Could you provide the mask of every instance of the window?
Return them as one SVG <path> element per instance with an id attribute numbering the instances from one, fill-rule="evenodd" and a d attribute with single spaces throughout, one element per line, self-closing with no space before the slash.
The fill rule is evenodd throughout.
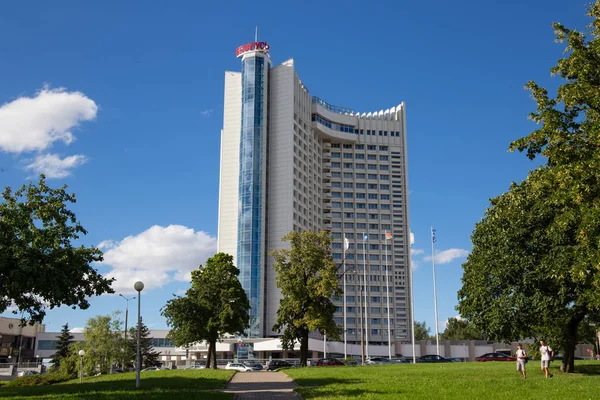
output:
<path id="1" fill-rule="evenodd" d="M 377 159 L 377 155 L 371 154 L 368 155 L 368 160 L 375 160 Z"/>
<path id="2" fill-rule="evenodd" d="M 350 193 L 346 192 L 345 194 L 344 192 L 344 198 L 353 198 L 353 194 L 351 191 Z"/>
<path id="3" fill-rule="evenodd" d="M 376 184 L 369 184 L 368 187 L 369 190 L 376 190 L 378 189 L 378 185 Z"/>
<path id="4" fill-rule="evenodd" d="M 359 199 L 364 199 L 365 197 L 365 193 L 356 193 L 356 197 L 357 199 L 361 198 Z"/>
<path id="5" fill-rule="evenodd" d="M 383 136 L 383 131 L 380 130 L 379 132 L 379 136 Z"/>
<path id="6" fill-rule="evenodd" d="M 344 144 L 343 147 L 345 149 L 352 149 L 352 144 Z"/>
<path id="7" fill-rule="evenodd" d="M 371 324 L 376 325 L 381 324 L 381 319 L 379 318 L 371 318 Z"/>
<path id="8" fill-rule="evenodd" d="M 379 229 L 379 225 L 377 224 L 369 224 L 369 229 L 377 230 Z"/>
<path id="9" fill-rule="evenodd" d="M 364 154 L 356 154 L 355 157 L 355 159 L 360 159 L 364 160 L 365 156 L 364 158 Z"/>
<path id="10" fill-rule="evenodd" d="M 351 159 L 353 158 L 353 154 L 351 153 L 344 153 L 343 156 L 343 158 L 347 159 Z"/>
<path id="11" fill-rule="evenodd" d="M 341 154 L 342 153 L 331 153 L 331 157 L 334 158 L 340 158 Z"/>
<path id="12" fill-rule="evenodd" d="M 375 145 L 368 145 L 367 148 L 367 150 L 377 150 L 377 146 Z"/>
<path id="13" fill-rule="evenodd" d="M 371 329 L 371 335 L 379 335 L 381 334 L 381 330 L 379 329 Z"/>
<path id="14" fill-rule="evenodd" d="M 332 208 L 339 208 L 341 207 L 341 203 L 339 202 L 332 202 L 331 205 Z"/>
<path id="15" fill-rule="evenodd" d="M 334 171 L 333 173 L 332 171 L 332 176 L 333 178 L 337 178 L 341 177 L 341 173 L 336 171 Z"/>
<path id="16" fill-rule="evenodd" d="M 379 150 L 382 151 L 388 151 L 388 146 L 379 146 Z"/>
<path id="17" fill-rule="evenodd" d="M 332 168 L 340 168 L 341 165 L 340 162 L 332 162 L 331 164 Z"/>
<path id="18" fill-rule="evenodd" d="M 340 144 L 338 143 L 332 143 L 331 146 L 333 148 L 340 148 Z"/>
<path id="19" fill-rule="evenodd" d="M 370 244 L 369 247 L 370 250 L 379 250 L 379 245 L 377 244 Z"/>
<path id="20" fill-rule="evenodd" d="M 333 198 L 340 198 L 341 196 L 341 192 L 332 192 L 331 194 Z"/>
<path id="21" fill-rule="evenodd" d="M 377 174 L 368 174 L 368 179 L 372 179 L 376 180 L 378 178 Z"/>
<path id="22" fill-rule="evenodd" d="M 344 224 L 344 228 L 347 229 L 354 229 L 354 223 L 351 223 L 347 222 L 345 223 Z"/>
<path id="23" fill-rule="evenodd" d="M 354 302 L 355 300 L 355 296 L 346 296 L 346 301 L 349 302 Z"/>
<path id="24" fill-rule="evenodd" d="M 356 183 L 356 188 L 359 189 L 364 189 L 365 187 L 365 183 Z M 357 173 L 357 179 L 358 177 L 359 173 L 358 175 Z"/>
<path id="25" fill-rule="evenodd" d="M 56 349 L 57 341 L 53 340 L 39 340 L 38 343 L 38 350 L 54 350 Z"/>
<path id="26" fill-rule="evenodd" d="M 375 199 L 375 201 L 378 197 L 378 194 L 374 193 L 369 193 L 368 198 L 371 199 Z"/>
<path id="27" fill-rule="evenodd" d="M 362 144 L 356 144 L 355 147 L 356 150 L 364 150 L 364 145 Z"/>
<path id="28" fill-rule="evenodd" d="M 344 218 L 354 218 L 354 213 L 344 213 Z"/>
<path id="29" fill-rule="evenodd" d="M 344 184 L 344 188 L 353 188 L 353 183 L 349 182 L 345 182 Z"/>
<path id="30" fill-rule="evenodd" d="M 340 239 L 342 236 L 340 232 L 333 232 L 332 235 L 333 238 L 336 239 Z"/>
<path id="31" fill-rule="evenodd" d="M 357 223 L 356 225 L 356 229 L 366 229 L 366 225 L 368 224 L 365 223 Z M 359 215 L 358 213 L 357 216 Z"/>
<path id="32" fill-rule="evenodd" d="M 379 168 L 381 170 L 389 170 L 389 166 L 387 165 L 380 165 Z"/>
<path id="33" fill-rule="evenodd" d="M 341 243 L 332 243 L 332 249 L 341 249 L 342 247 Z"/>
<path id="34" fill-rule="evenodd" d="M 366 208 L 366 204 L 364 203 L 357 203 L 356 206 L 357 209 L 364 209 Z"/>
<path id="35" fill-rule="evenodd" d="M 371 310 L 372 313 L 377 314 L 381 312 L 381 308 L 379 307 L 372 307 Z"/>
<path id="36" fill-rule="evenodd" d="M 383 185 L 384 184 L 380 185 L 380 189 L 383 190 L 388 190 L 390 189 L 389 184 Z"/>
<path id="37" fill-rule="evenodd" d="M 365 174 L 363 173 L 356 173 L 356 179 L 365 179 Z"/>
<path id="38" fill-rule="evenodd" d="M 332 228 L 341 228 L 341 222 L 332 222 Z"/>
<path id="39" fill-rule="evenodd" d="M 343 175 L 343 177 L 347 179 L 351 179 L 353 178 L 353 174 L 351 173 L 346 173 L 346 171 Z"/>
<path id="40" fill-rule="evenodd" d="M 335 218 L 335 217 L 339 217 L 337 218 L 341 217 L 341 213 L 339 212 L 333 212 L 332 211 L 331 216 Z"/>
<path id="41" fill-rule="evenodd" d="M 345 163 L 344 162 L 343 167 L 347 169 L 351 169 L 353 168 L 353 164 L 351 163 Z"/>
<path id="42" fill-rule="evenodd" d="M 379 159 L 383 161 L 387 161 L 389 159 L 388 155 L 380 155 Z"/>
<path id="43" fill-rule="evenodd" d="M 363 163 L 358 163 L 354 166 L 356 166 L 356 169 L 365 169 L 365 164 Z"/>
<path id="44" fill-rule="evenodd" d="M 382 199 L 380 200 L 388 200 L 390 199 L 390 195 L 388 194 L 381 194 L 380 198 Z"/>
<path id="45" fill-rule="evenodd" d="M 377 169 L 377 165 L 375 164 L 369 164 L 368 167 L 369 170 L 375 170 Z"/>
<path id="46" fill-rule="evenodd" d="M 379 255 L 375 254 L 370 254 L 369 256 L 369 260 L 374 261 L 379 261 Z"/>
<path id="47" fill-rule="evenodd" d="M 390 209 L 390 205 L 388 204 L 381 204 L 381 209 L 384 210 L 388 210 Z"/>
<path id="48" fill-rule="evenodd" d="M 371 297 L 370 299 L 371 303 L 379 303 L 381 302 L 381 298 L 379 297 Z"/>
<path id="49" fill-rule="evenodd" d="M 366 219 L 366 214 L 364 213 L 357 213 L 356 216 L 356 218 L 361 219 Z"/>
<path id="50" fill-rule="evenodd" d="M 368 204 L 368 209 L 378 209 L 378 204 Z"/>
<path id="51" fill-rule="evenodd" d="M 332 258 L 336 260 L 341 259 L 342 259 L 342 254 L 340 253 L 332 253 Z"/>
<path id="52" fill-rule="evenodd" d="M 344 208 L 354 208 L 354 204 L 349 202 L 345 202 L 344 204 Z"/>

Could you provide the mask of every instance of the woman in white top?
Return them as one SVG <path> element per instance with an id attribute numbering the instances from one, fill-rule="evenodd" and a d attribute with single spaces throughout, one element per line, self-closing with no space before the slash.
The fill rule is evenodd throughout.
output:
<path id="1" fill-rule="evenodd" d="M 522 345 L 519 343 L 517 346 L 516 356 L 517 360 L 517 371 L 520 372 L 524 380 L 526 377 L 526 368 L 527 356 L 526 352 L 522 349 Z"/>

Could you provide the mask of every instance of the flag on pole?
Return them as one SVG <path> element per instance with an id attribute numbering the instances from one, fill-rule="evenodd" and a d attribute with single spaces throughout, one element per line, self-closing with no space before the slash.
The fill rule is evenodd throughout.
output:
<path id="1" fill-rule="evenodd" d="M 394 239 L 393 238 L 393 236 L 391 232 L 387 232 L 387 230 L 385 234 L 385 239 L 388 240 Z"/>
<path id="2" fill-rule="evenodd" d="M 368 235 L 365 233 L 363 233 L 363 241 L 367 241 L 368 239 Z"/>
<path id="3" fill-rule="evenodd" d="M 349 242 L 347 238 L 345 236 L 344 238 L 344 249 L 345 251 L 348 250 L 349 246 Z"/>
<path id="4" fill-rule="evenodd" d="M 432 234 L 432 240 L 435 244 L 436 241 L 436 237 L 435 236 L 436 230 L 434 229 L 431 230 Z"/>

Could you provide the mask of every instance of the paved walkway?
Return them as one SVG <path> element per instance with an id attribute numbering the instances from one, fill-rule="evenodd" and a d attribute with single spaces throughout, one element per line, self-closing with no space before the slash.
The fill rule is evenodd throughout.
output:
<path id="1" fill-rule="evenodd" d="M 234 400 L 301 400 L 301 397 L 292 390 L 297 386 L 288 376 L 281 372 L 274 372 L 258 371 L 256 372 L 237 372 L 226 386 L 224 392 L 235 394 Z"/>

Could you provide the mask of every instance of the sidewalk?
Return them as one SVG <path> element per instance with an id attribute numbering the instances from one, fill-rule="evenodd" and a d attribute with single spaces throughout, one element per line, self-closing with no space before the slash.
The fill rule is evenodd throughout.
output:
<path id="1" fill-rule="evenodd" d="M 262 372 L 237 372 L 226 386 L 223 392 L 235 394 L 234 400 L 299 400 L 302 398 L 292 390 L 297 386 L 289 377 L 281 372 Z"/>

